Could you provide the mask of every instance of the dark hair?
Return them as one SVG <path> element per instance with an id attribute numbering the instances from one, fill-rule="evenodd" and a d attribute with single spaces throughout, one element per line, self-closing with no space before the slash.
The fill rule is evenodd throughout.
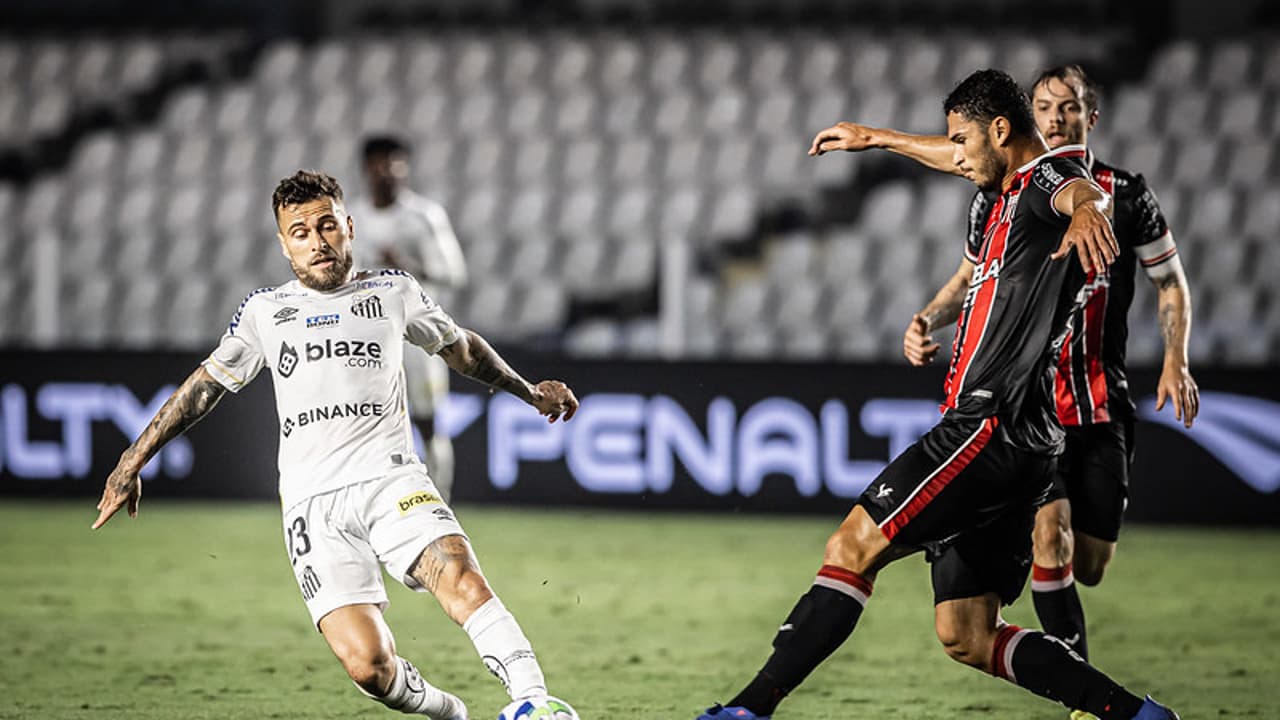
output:
<path id="1" fill-rule="evenodd" d="M 341 201 L 343 200 L 343 192 L 339 184 L 333 177 L 321 172 L 305 170 L 300 170 L 292 176 L 281 180 L 272 195 L 272 205 L 273 215 L 277 214 L 281 207 L 303 203 L 326 197 Z"/>
<path id="2" fill-rule="evenodd" d="M 367 160 L 376 155 L 390 155 L 396 153 L 410 154 L 411 150 L 408 144 L 400 138 L 389 135 L 367 137 L 363 145 L 363 158 Z"/>
<path id="3" fill-rule="evenodd" d="M 1007 117 L 1014 135 L 1029 136 L 1036 133 L 1034 119 L 1028 97 L 1011 76 L 999 70 L 988 69 L 975 72 L 962 81 L 944 100 L 944 113 L 956 112 L 966 119 L 988 124 L 997 117 Z"/>
<path id="4" fill-rule="evenodd" d="M 1079 64 L 1070 64 L 1053 67 L 1042 71 L 1031 86 L 1032 91 L 1052 78 L 1069 85 L 1073 81 L 1078 82 L 1082 91 L 1082 99 L 1087 112 L 1093 112 L 1098 110 L 1098 87 Z"/>

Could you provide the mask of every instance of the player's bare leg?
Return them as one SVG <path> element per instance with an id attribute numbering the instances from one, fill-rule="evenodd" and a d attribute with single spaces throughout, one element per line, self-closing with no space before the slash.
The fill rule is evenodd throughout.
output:
<path id="1" fill-rule="evenodd" d="M 547 695 L 545 679 L 530 644 L 515 619 L 491 590 L 467 539 L 460 535 L 446 535 L 433 542 L 423 551 L 411 572 L 413 578 L 435 596 L 447 615 L 467 632 L 486 667 L 503 683 L 512 700 Z"/>
<path id="2" fill-rule="evenodd" d="M 1159 709 L 1152 701 L 1144 702 L 1092 666 L 1064 643 L 1053 636 L 1007 624 L 1000 617 L 1001 599 L 996 593 L 945 601 L 935 605 L 935 626 L 937 634 L 948 655 L 957 661 L 1001 678 L 1048 699 L 1056 701 L 1072 709 L 1085 711 L 1105 720 L 1131 720 L 1147 705 L 1153 714 Z M 1168 717 L 1161 712 L 1150 717 Z"/>
<path id="3" fill-rule="evenodd" d="M 1084 532 L 1076 532 L 1075 537 L 1074 563 L 1076 576 L 1080 583 L 1090 587 L 1095 586 L 1100 583 L 1110 562 L 1114 556 L 1117 542 L 1101 539 Z"/>
<path id="4" fill-rule="evenodd" d="M 781 701 L 850 636 L 871 593 L 876 574 L 893 560 L 911 554 L 914 550 L 892 545 L 863 507 L 856 504 L 827 542 L 821 567 L 812 585 L 781 625 L 773 643 L 774 650 L 759 673 L 740 693 L 726 704 L 731 708 L 744 708 L 757 717 L 768 717 Z M 722 710 L 714 707 L 705 717 L 718 717 Z"/>
<path id="5" fill-rule="evenodd" d="M 411 663 L 397 655 L 393 637 L 377 605 L 359 604 L 341 607 L 327 614 L 320 620 L 319 627 L 331 649 L 351 678 L 363 693 L 392 709 L 406 713 L 424 715 L 435 720 L 468 720 L 466 707 L 458 698 L 427 683 Z"/>
<path id="6" fill-rule="evenodd" d="M 1071 508 L 1067 499 L 1061 498 L 1045 504 L 1037 511 L 1033 536 L 1033 570 L 1031 586 L 1034 605 L 1042 628 L 1047 633 L 1063 640 L 1082 656 L 1088 659 L 1088 649 L 1085 616 L 1075 583 L 1076 577 L 1080 571 L 1077 548 L 1077 537 L 1072 531 Z"/>

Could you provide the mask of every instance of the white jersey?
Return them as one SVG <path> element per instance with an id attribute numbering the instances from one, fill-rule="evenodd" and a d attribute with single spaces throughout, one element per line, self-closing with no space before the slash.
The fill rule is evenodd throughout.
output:
<path id="1" fill-rule="evenodd" d="M 406 189 L 399 192 L 394 203 L 384 208 L 375 207 L 366 200 L 356 200 L 349 209 L 356 225 L 357 249 L 367 248 L 371 254 L 363 258 L 362 263 L 381 263 L 380 252 L 390 249 L 405 255 L 425 270 L 425 276 L 417 279 L 428 287 L 460 287 L 466 283 L 467 273 L 464 256 L 445 209 L 436 202 Z"/>
<path id="2" fill-rule="evenodd" d="M 452 318 L 427 296 L 415 279 L 398 269 L 355 272 L 350 281 L 330 292 L 315 291 L 294 280 L 278 288 L 262 288 L 245 298 L 216 349 L 202 365 L 224 387 L 238 393 L 265 365 L 272 372 L 280 430 L 278 461 L 280 494 L 285 508 L 314 495 L 382 476 L 405 463 L 417 463 L 406 406 L 402 365 L 405 340 L 433 354 L 456 341 L 459 331 Z"/>

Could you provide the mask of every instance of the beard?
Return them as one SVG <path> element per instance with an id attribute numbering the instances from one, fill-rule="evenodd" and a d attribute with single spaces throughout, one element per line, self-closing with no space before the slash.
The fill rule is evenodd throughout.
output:
<path id="1" fill-rule="evenodd" d="M 1006 170 L 999 155 L 989 144 L 978 157 L 978 162 L 974 164 L 974 175 L 973 180 L 979 189 L 988 192 L 1000 189 Z"/>
<path id="2" fill-rule="evenodd" d="M 342 285 L 345 281 L 353 265 L 353 256 L 350 252 L 343 254 L 334 253 L 331 257 L 335 262 L 327 268 L 319 268 L 311 266 L 301 266 L 291 261 L 291 267 L 299 281 L 305 286 L 311 289 L 321 291 L 330 291 Z"/>

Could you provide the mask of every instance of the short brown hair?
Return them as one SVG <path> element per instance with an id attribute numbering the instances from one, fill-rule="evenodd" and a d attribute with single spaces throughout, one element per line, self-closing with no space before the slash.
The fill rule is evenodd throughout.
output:
<path id="1" fill-rule="evenodd" d="M 1051 79 L 1056 79 L 1068 85 L 1073 81 L 1078 82 L 1082 91 L 1082 99 L 1088 112 L 1094 112 L 1099 109 L 1098 100 L 1098 87 L 1092 80 L 1081 66 L 1077 64 L 1068 64 L 1050 68 L 1042 71 L 1031 86 L 1032 92 L 1038 87 Z"/>
<path id="2" fill-rule="evenodd" d="M 321 171 L 300 170 L 292 176 L 281 180 L 272 195 L 272 204 L 273 216 L 278 216 L 279 209 L 287 205 L 293 205 L 327 197 L 343 202 L 343 192 L 337 180 Z"/>

